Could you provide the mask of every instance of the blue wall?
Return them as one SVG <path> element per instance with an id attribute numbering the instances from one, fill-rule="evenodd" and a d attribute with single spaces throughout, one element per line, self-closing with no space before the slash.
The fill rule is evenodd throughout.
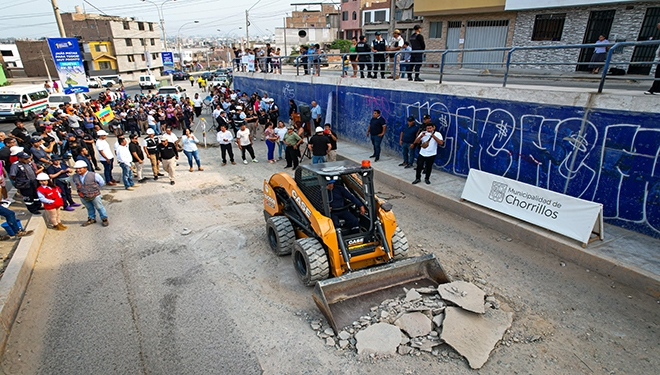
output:
<path id="1" fill-rule="evenodd" d="M 249 93 L 255 92 L 266 93 L 276 99 L 283 117 L 288 115 L 288 99 L 308 103 L 315 99 L 322 107 L 324 117 L 329 100 L 332 105 L 333 128 L 343 137 L 355 143 L 366 144 L 365 131 L 373 109 L 380 109 L 388 124 L 387 134 L 382 146 L 392 154 L 400 154 L 399 133 L 409 115 L 419 119 L 428 112 L 446 141 L 436 160 L 436 166 L 444 171 L 455 175 L 466 176 L 471 167 L 555 191 L 603 204 L 605 219 L 610 223 L 660 238 L 660 114 L 595 109 L 587 111 L 583 108 L 453 96 L 421 92 L 411 92 L 343 86 L 278 81 L 235 77 L 235 87 Z"/>

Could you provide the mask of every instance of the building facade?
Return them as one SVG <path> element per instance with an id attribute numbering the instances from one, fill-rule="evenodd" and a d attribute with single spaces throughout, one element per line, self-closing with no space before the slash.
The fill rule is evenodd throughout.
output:
<path id="1" fill-rule="evenodd" d="M 48 44 L 46 40 L 16 40 L 16 46 L 21 58 L 25 74 L 28 77 L 46 77 L 50 75 L 53 78 L 57 79 L 57 73 Z"/>
<path id="2" fill-rule="evenodd" d="M 340 38 L 349 40 L 353 37 L 358 37 L 362 34 L 361 21 L 361 1 L 357 0 L 342 0 L 340 18 Z"/>
<path id="3" fill-rule="evenodd" d="M 110 73 L 119 74 L 126 80 L 135 80 L 140 75 L 150 72 L 159 75 L 162 71 L 162 63 L 161 54 L 163 45 L 157 25 L 152 22 L 138 21 L 132 18 L 83 13 L 78 11 L 74 13 L 62 13 L 62 19 L 67 35 L 78 38 L 83 47 L 86 65 L 90 76 L 106 75 Z"/>

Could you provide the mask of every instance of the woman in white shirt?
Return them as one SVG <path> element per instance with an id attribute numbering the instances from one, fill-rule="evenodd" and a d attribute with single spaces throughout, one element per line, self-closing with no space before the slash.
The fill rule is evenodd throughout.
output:
<path id="1" fill-rule="evenodd" d="M 187 158 L 189 164 L 190 172 L 193 172 L 193 157 L 197 165 L 199 171 L 203 171 L 199 158 L 197 145 L 196 145 L 199 141 L 191 132 L 189 128 L 184 128 L 183 134 L 181 138 L 181 142 L 183 146 L 183 151 Z"/>
<path id="2" fill-rule="evenodd" d="M 287 133 L 287 130 L 284 122 L 282 121 L 278 121 L 278 123 L 277 128 L 274 129 L 276 134 L 279 136 L 279 142 L 277 143 L 278 147 L 278 153 L 279 157 L 278 160 L 282 160 L 282 155 L 285 150 L 286 146 L 283 141 L 284 141 L 284 137 Z"/>

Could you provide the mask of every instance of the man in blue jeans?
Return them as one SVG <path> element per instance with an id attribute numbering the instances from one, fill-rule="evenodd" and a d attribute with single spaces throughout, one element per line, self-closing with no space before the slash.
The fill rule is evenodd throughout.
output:
<path id="1" fill-rule="evenodd" d="M 102 202 L 100 189 L 105 183 L 102 177 L 92 171 L 88 171 L 88 166 L 84 161 L 80 160 L 73 165 L 76 172 L 72 177 L 72 181 L 76 188 L 80 197 L 88 212 L 88 220 L 81 225 L 84 227 L 96 223 L 96 213 L 97 211 L 102 221 L 102 225 L 106 228 L 109 224 L 107 214 Z"/>
<path id="2" fill-rule="evenodd" d="M 377 109 L 373 110 L 373 115 L 366 133 L 367 137 L 370 137 L 374 149 L 373 154 L 369 157 L 374 159 L 375 162 L 379 161 L 380 154 L 381 150 L 381 145 L 386 129 L 386 122 L 381 116 L 381 111 Z"/>
<path id="3" fill-rule="evenodd" d="M 309 150 L 312 152 L 312 164 L 325 163 L 327 154 L 330 151 L 332 146 L 328 137 L 324 133 L 324 129 L 321 127 L 316 127 L 315 131 L 315 135 L 310 138 L 308 145 Z"/>
<path id="4" fill-rule="evenodd" d="M 419 129 L 415 122 L 415 118 L 411 115 L 407 120 L 407 125 L 401 130 L 399 143 L 402 148 L 403 158 L 403 162 L 398 165 L 403 166 L 407 169 L 412 167 L 415 157 L 416 151 L 416 147 L 414 144 L 415 139 L 417 138 L 417 134 L 419 133 Z"/>
<path id="5" fill-rule="evenodd" d="M 31 235 L 33 232 L 32 230 L 28 231 L 23 230 L 19 228 L 15 215 L 15 213 L 2 205 L 0 205 L 0 216 L 3 216 L 5 218 L 10 229 L 13 231 L 15 238 Z M 0 239 L 9 239 L 9 237 L 1 236 L 0 235 Z"/>
<path id="6" fill-rule="evenodd" d="M 117 160 L 122 170 L 122 179 L 125 189 L 130 191 L 134 190 L 135 185 L 133 178 L 133 172 L 131 168 L 133 158 L 129 149 L 126 138 L 122 137 L 118 137 L 119 146 L 117 149 L 116 153 Z"/>

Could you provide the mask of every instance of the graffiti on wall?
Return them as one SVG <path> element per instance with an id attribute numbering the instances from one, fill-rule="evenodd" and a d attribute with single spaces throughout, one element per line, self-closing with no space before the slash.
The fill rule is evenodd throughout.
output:
<path id="1" fill-rule="evenodd" d="M 439 150 L 435 166 L 449 173 L 467 177 L 470 167 L 573 196 L 603 204 L 605 217 L 608 222 L 660 238 L 660 115 L 596 109 L 588 111 L 578 107 L 565 107 L 479 98 L 457 97 L 439 94 L 386 90 L 345 86 L 335 86 L 292 82 L 289 89 L 298 94 L 295 99 L 305 103 L 328 96 L 328 92 L 337 92 L 333 109 L 334 127 L 342 137 L 356 143 L 367 143 L 364 133 L 373 109 L 380 108 L 389 125 L 382 147 L 392 155 L 400 155 L 399 133 L 408 116 L 416 117 L 418 125 L 423 114 L 429 114 L 445 139 L 445 144 Z M 284 92 L 280 83 L 250 80 L 250 91 Z"/>

